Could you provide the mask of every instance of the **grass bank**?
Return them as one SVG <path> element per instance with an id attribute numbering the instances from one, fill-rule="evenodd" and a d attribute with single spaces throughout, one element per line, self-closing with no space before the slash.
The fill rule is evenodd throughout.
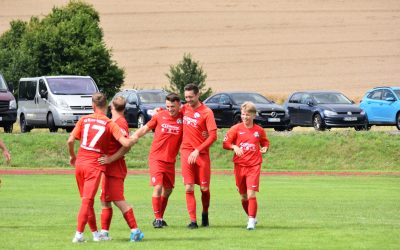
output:
<path id="1" fill-rule="evenodd" d="M 263 170 L 328 170 L 351 171 L 400 171 L 400 154 L 398 150 L 400 146 L 400 133 L 396 131 L 375 131 L 357 132 L 351 129 L 343 129 L 323 132 L 307 131 L 296 131 L 280 133 L 269 130 L 266 131 L 271 142 L 270 150 L 264 157 Z M 7 167 L 28 168 L 69 168 L 66 142 L 68 134 L 64 132 L 50 133 L 46 130 L 37 130 L 31 133 L 23 134 L 18 133 L 10 134 L 2 134 L 1 137 L 5 142 L 12 153 L 12 163 Z M 129 168 L 147 168 L 147 159 L 151 143 L 153 138 L 152 134 L 148 134 L 137 143 L 126 156 L 127 163 Z M 219 129 L 218 134 L 218 139 L 211 149 L 212 167 L 218 169 L 232 169 L 232 151 L 222 150 L 222 141 L 227 129 Z M 6 167 L 3 161 L 1 167 Z M 177 165 L 179 169 L 179 159 Z"/>

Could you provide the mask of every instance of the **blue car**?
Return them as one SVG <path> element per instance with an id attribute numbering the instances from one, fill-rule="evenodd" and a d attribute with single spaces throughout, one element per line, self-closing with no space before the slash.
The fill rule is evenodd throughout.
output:
<path id="1" fill-rule="evenodd" d="M 377 87 L 370 90 L 365 94 L 360 103 L 360 107 L 364 110 L 367 116 L 368 122 L 368 126 L 377 125 L 385 126 L 390 125 L 395 125 L 399 131 L 400 129 L 400 87 Z"/>

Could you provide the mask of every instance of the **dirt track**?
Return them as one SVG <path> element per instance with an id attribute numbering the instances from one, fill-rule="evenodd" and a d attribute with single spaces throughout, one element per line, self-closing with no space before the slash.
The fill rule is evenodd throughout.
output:
<path id="1" fill-rule="evenodd" d="M 342 91 L 350 97 L 358 100 L 368 88 L 380 85 L 400 85 L 400 0 L 355 0 L 351 1 L 335 0 L 311 0 L 295 1 L 291 0 L 217 1 L 210 0 L 198 1 L 159 1 L 119 0 L 113 1 L 91 0 L 90 2 L 99 11 L 107 45 L 113 48 L 114 58 L 126 71 L 126 87 L 135 87 L 149 88 L 166 86 L 167 82 L 165 75 L 169 69 L 169 65 L 179 62 L 185 52 L 190 52 L 196 60 L 200 61 L 208 75 L 207 85 L 218 91 L 227 89 L 236 90 L 244 89 L 257 91 L 268 96 L 283 97 L 296 90 L 309 89 L 334 89 Z M 0 0 L 0 34 L 8 29 L 10 20 L 17 18 L 27 20 L 33 15 L 47 15 L 50 11 L 52 6 L 66 4 L 66 0 L 47 1 L 43 0 Z"/>

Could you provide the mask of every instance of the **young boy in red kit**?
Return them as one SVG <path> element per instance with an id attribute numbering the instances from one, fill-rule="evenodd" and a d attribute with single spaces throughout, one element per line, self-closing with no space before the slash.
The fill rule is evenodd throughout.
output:
<path id="1" fill-rule="evenodd" d="M 257 212 L 257 203 L 256 194 L 259 190 L 259 182 L 262 160 L 262 155 L 268 151 L 269 145 L 269 141 L 263 128 L 253 123 L 256 116 L 256 106 L 251 102 L 246 102 L 241 105 L 241 116 L 242 122 L 231 127 L 228 131 L 224 139 L 223 148 L 229 150 L 233 150 L 234 152 L 233 160 L 234 164 L 234 170 L 236 185 L 242 200 L 242 205 L 244 210 L 248 216 L 247 230 L 254 230 L 257 222 L 256 218 Z"/>

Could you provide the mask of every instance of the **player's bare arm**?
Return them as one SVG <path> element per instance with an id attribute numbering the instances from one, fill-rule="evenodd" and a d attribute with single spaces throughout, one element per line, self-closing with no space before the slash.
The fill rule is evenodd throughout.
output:
<path id="1" fill-rule="evenodd" d="M 72 135 L 70 135 L 67 141 L 68 148 L 70 157 L 70 164 L 71 166 L 75 166 L 76 156 L 74 146 L 75 141 L 75 137 Z"/>
<path id="2" fill-rule="evenodd" d="M 267 153 L 267 152 L 269 148 L 270 147 L 262 147 L 260 150 L 260 151 L 262 154 Z"/>
<path id="3" fill-rule="evenodd" d="M 0 149 L 2 150 L 3 154 L 4 157 L 7 163 L 9 163 L 11 160 L 11 155 L 10 153 L 3 142 L 0 139 Z"/>

